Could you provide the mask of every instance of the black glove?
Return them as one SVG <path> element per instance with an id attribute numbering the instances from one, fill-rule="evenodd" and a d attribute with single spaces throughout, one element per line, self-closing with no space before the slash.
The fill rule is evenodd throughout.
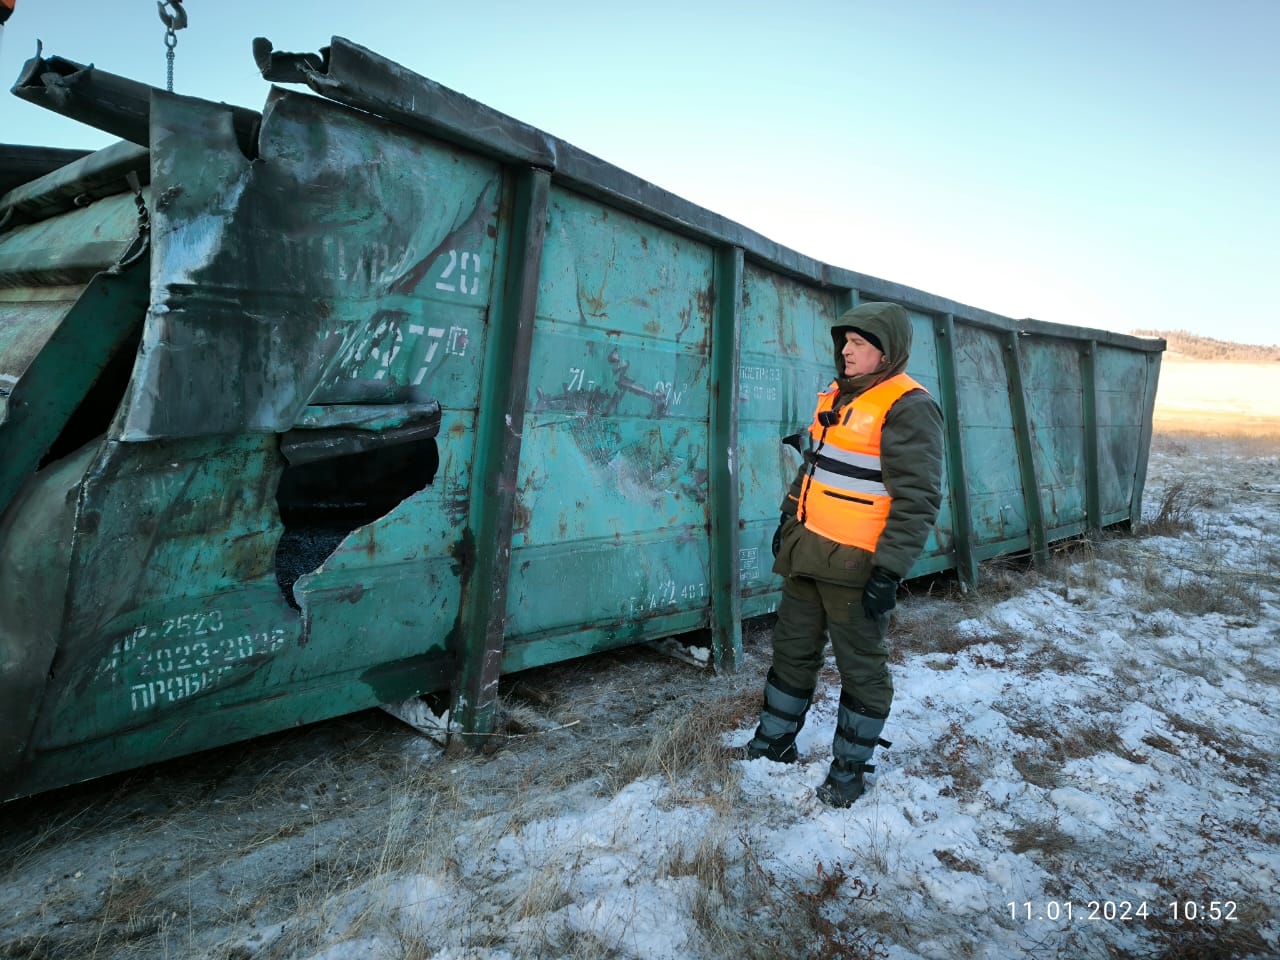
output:
<path id="1" fill-rule="evenodd" d="M 779 524 L 774 533 L 772 540 L 772 554 L 776 558 L 780 549 L 782 528 L 787 519 L 787 515 L 784 513 L 780 515 Z"/>
<path id="2" fill-rule="evenodd" d="M 896 596 L 899 583 L 899 578 L 880 567 L 873 567 L 870 577 L 863 588 L 862 601 L 863 612 L 867 619 L 876 619 L 892 610 L 896 605 Z"/>

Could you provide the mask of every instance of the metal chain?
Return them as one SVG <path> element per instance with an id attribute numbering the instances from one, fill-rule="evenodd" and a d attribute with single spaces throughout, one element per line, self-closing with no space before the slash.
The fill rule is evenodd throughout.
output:
<path id="1" fill-rule="evenodd" d="M 171 26 L 166 32 L 165 39 L 167 67 L 167 88 L 168 92 L 173 92 L 174 63 L 175 59 L 175 50 L 177 42 L 177 34 Z"/>
<path id="2" fill-rule="evenodd" d="M 186 11 L 182 4 L 182 0 L 157 0 L 159 16 L 166 28 L 165 40 L 167 67 L 167 86 L 168 92 L 173 93 L 173 81 L 175 54 L 177 39 L 176 31 L 184 28 L 188 25 Z"/>

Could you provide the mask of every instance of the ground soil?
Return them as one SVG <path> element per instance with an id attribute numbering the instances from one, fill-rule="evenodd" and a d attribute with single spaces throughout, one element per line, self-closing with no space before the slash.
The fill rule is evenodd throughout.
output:
<path id="1" fill-rule="evenodd" d="M 765 618 L 744 625 L 745 667 L 722 677 L 653 645 L 630 647 L 520 674 L 503 682 L 502 727 L 482 751 L 447 749 L 382 710 L 369 711 L 7 804 L 0 811 L 0 958 L 7 960 L 95 960 L 187 957 L 234 958 L 251 955 L 240 944 L 262 930 L 309 911 L 332 892 L 386 868 L 388 822 L 405 815 L 436 823 L 438 804 L 446 804 L 452 819 L 512 810 L 527 818 L 553 813 L 560 791 L 589 790 L 607 795 L 642 772 L 648 746 L 712 696 L 741 718 L 754 711 L 766 662 L 769 620 Z"/>

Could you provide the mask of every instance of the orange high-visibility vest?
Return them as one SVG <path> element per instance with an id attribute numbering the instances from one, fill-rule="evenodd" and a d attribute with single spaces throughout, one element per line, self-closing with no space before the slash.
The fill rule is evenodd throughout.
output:
<path id="1" fill-rule="evenodd" d="M 828 539 L 873 552 L 887 521 L 891 499 L 883 481 L 880 456 L 880 439 L 885 417 L 892 405 L 908 391 L 925 389 L 907 374 L 899 374 L 868 389 L 837 412 L 832 410 L 839 392 L 836 384 L 820 395 L 813 419 L 796 516 L 806 528 Z"/>

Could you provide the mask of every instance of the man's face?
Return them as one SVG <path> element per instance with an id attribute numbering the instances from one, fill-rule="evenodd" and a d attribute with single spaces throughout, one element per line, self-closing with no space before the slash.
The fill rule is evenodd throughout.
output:
<path id="1" fill-rule="evenodd" d="M 877 371 L 883 358 L 882 352 L 857 333 L 852 331 L 846 331 L 844 345 L 841 352 L 844 362 L 844 376 L 851 376 L 867 374 Z"/>

